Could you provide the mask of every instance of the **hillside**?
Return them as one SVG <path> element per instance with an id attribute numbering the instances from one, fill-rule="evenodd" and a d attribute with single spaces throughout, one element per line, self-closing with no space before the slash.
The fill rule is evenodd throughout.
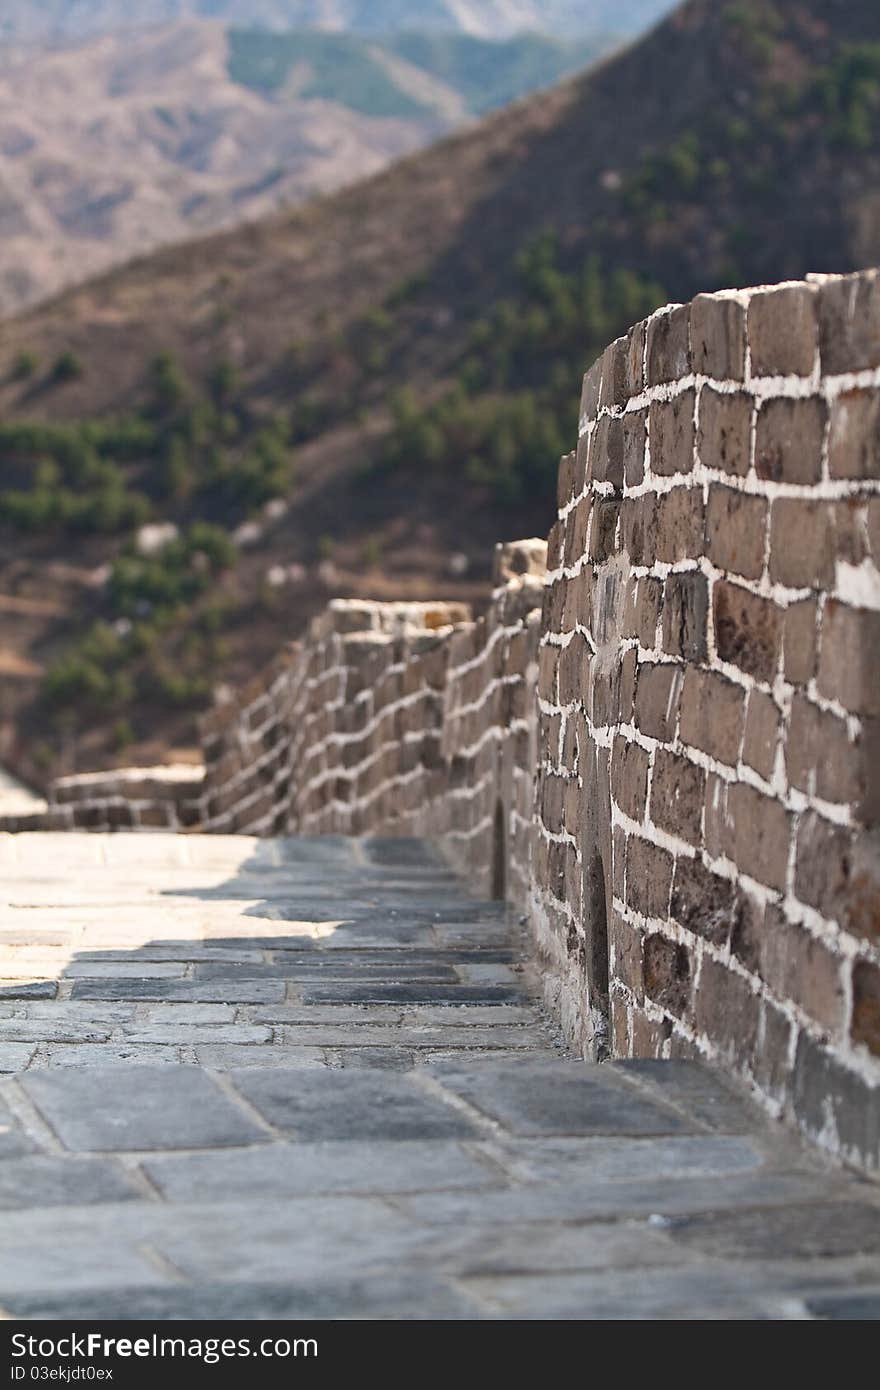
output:
<path id="1" fill-rule="evenodd" d="M 489 39 L 503 39 L 526 30 L 576 38 L 602 30 L 622 34 L 636 33 L 671 7 L 670 0 L 139 0 L 134 7 L 126 0 L 4 0 L 0 17 L 0 42 L 42 42 L 111 33 L 117 30 L 163 24 L 186 18 L 217 19 L 229 24 L 274 29 L 312 29 L 374 35 L 414 28 L 450 34 L 461 33 Z"/>
<path id="2" fill-rule="evenodd" d="M 0 314 L 9 313 L 79 280 L 161 245 L 261 216 L 360 179 L 470 119 L 572 72 L 610 44 L 600 38 L 566 42 L 532 34 L 497 43 L 465 35 L 402 34 L 375 41 L 348 34 L 227 29 L 216 22 L 187 21 L 136 33 L 119 33 L 44 52 L 0 58 Z"/>
<path id="3" fill-rule="evenodd" d="M 255 226 L 158 253 L 0 326 L 3 555 L 0 590 L 18 610 L 3 618 L 8 676 L 2 689 L 7 721 L 17 732 L 19 767 L 39 772 L 119 758 L 135 761 L 191 742 L 193 714 L 218 681 L 247 675 L 334 592 L 478 595 L 486 577 L 478 559 L 492 538 L 547 530 L 557 457 L 574 439 L 578 374 L 609 339 L 658 303 L 711 288 L 851 269 L 880 260 L 880 24 L 874 4 L 816 0 L 691 0 L 646 39 L 585 76 L 521 103 L 341 194 Z M 180 535 L 156 555 L 138 555 L 129 538 L 145 520 L 174 521 Z M 146 742 L 147 728 L 159 724 L 159 743 Z"/>

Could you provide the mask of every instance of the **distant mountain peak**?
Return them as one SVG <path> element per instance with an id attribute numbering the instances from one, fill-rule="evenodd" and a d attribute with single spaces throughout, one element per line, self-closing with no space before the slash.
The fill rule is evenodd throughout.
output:
<path id="1" fill-rule="evenodd" d="M 412 29 L 434 32 L 462 33 L 496 40 L 529 30 L 571 39 L 600 31 L 622 35 L 638 32 L 673 7 L 673 0 L 138 0 L 134 7 L 129 0 L 3 0 L 0 16 L 0 42 L 39 43 L 82 38 L 123 29 L 140 28 L 191 18 L 216 19 L 229 24 L 273 29 L 305 28 L 361 34 L 385 34 Z"/>

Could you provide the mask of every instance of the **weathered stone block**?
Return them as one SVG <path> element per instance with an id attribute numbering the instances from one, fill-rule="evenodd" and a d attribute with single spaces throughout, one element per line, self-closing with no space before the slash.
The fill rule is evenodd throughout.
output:
<path id="1" fill-rule="evenodd" d="M 670 574 L 666 580 L 662 624 L 662 644 L 665 652 L 692 661 L 701 661 L 705 659 L 707 648 L 708 585 L 705 575 L 695 571 Z"/>
<path id="2" fill-rule="evenodd" d="M 719 484 L 712 484 L 709 493 L 706 528 L 707 554 L 720 569 L 751 579 L 758 579 L 763 571 L 768 505 L 765 499 L 737 491 Z"/>
<path id="3" fill-rule="evenodd" d="M 721 393 L 705 386 L 700 393 L 699 411 L 698 456 L 704 467 L 744 477 L 750 469 L 751 425 L 754 407 L 751 397 L 743 393 Z"/>
<path id="4" fill-rule="evenodd" d="M 577 457 L 575 451 L 561 457 L 558 471 L 557 494 L 557 502 L 560 509 L 567 505 L 575 494 L 575 478 L 577 462 Z"/>
<path id="5" fill-rule="evenodd" d="M 720 674 L 695 667 L 688 667 L 685 675 L 682 695 L 680 733 L 683 741 L 730 765 L 736 764 L 742 739 L 745 695 L 742 688 Z"/>
<path id="6" fill-rule="evenodd" d="M 828 600 L 823 611 L 818 679 L 819 690 L 826 698 L 838 700 L 851 713 L 866 715 L 880 715 L 880 611 L 854 608 L 834 600 Z"/>
<path id="7" fill-rule="evenodd" d="M 704 1034 L 739 1064 L 749 1061 L 756 1051 L 760 1011 L 759 1001 L 748 982 L 711 958 L 704 955 L 694 1001 L 695 1023 L 698 1031 Z"/>
<path id="8" fill-rule="evenodd" d="M 835 544 L 834 510 L 827 502 L 788 498 L 774 500 L 772 509 L 769 566 L 771 580 L 793 588 L 829 588 L 833 586 L 837 548 Z"/>
<path id="9" fill-rule="evenodd" d="M 657 476 L 666 476 L 691 473 L 694 463 L 695 425 L 695 392 L 691 389 L 668 401 L 656 401 L 650 407 L 649 429 L 651 473 Z"/>
<path id="10" fill-rule="evenodd" d="M 649 493 L 636 497 L 626 497 L 621 508 L 621 546 L 628 554 L 633 565 L 651 565 L 655 559 L 657 498 Z"/>
<path id="11" fill-rule="evenodd" d="M 644 480 L 647 433 L 647 411 L 642 410 L 624 415 L 620 421 L 622 436 L 622 446 L 625 483 L 627 487 L 636 487 Z"/>
<path id="12" fill-rule="evenodd" d="M 658 498 L 656 555 L 658 560 L 673 564 L 681 560 L 697 558 L 704 549 L 705 515 L 702 487 L 676 487 Z"/>
<path id="13" fill-rule="evenodd" d="M 822 449 L 828 409 L 823 401 L 814 397 L 803 399 L 776 398 L 766 402 L 759 412 L 757 422 L 755 463 L 758 476 L 766 481 L 805 484 L 817 483 L 821 477 Z"/>
<path id="14" fill-rule="evenodd" d="M 820 708 L 800 693 L 796 693 L 793 699 L 785 748 L 786 771 L 791 785 L 808 794 L 815 794 L 828 801 L 854 805 L 860 802 L 866 791 L 862 778 L 863 768 L 860 745 L 850 740 L 846 723 L 834 713 Z"/>
<path id="15" fill-rule="evenodd" d="M 721 660 L 730 662 L 758 679 L 769 682 L 776 674 L 781 643 L 782 612 L 773 601 L 727 581 L 719 581 L 714 585 L 713 600 L 716 649 Z"/>
<path id="16" fill-rule="evenodd" d="M 734 884 L 707 869 L 698 857 L 691 858 L 681 855 L 676 862 L 671 902 L 671 914 L 682 927 L 717 946 L 725 946 L 730 938 L 737 912 L 737 891 Z"/>
<path id="17" fill-rule="evenodd" d="M 834 825 L 817 814 L 810 812 L 802 816 L 798 830 L 794 890 L 797 898 L 830 920 L 834 920 L 858 938 L 874 943 L 880 940 L 880 836 L 876 831 L 859 833 L 846 827 Z"/>
<path id="18" fill-rule="evenodd" d="M 702 821 L 705 792 L 705 770 L 685 758 L 660 748 L 655 753 L 651 784 L 650 812 L 654 824 L 695 846 L 700 844 L 702 837 Z"/>
<path id="19" fill-rule="evenodd" d="M 757 689 L 752 689 L 749 694 L 748 707 L 742 753 L 743 760 L 767 781 L 772 778 L 779 736 L 780 717 L 778 708 L 771 696 Z"/>
<path id="20" fill-rule="evenodd" d="M 829 470 L 832 477 L 851 480 L 866 480 L 880 478 L 880 390 L 850 390 L 836 398 L 832 405 L 829 441 Z"/>
<path id="21" fill-rule="evenodd" d="M 638 668 L 635 701 L 635 723 L 643 734 L 663 740 L 671 740 L 674 736 L 678 715 L 678 707 L 682 678 L 682 667 L 675 663 L 643 663 Z"/>
<path id="22" fill-rule="evenodd" d="M 880 365 L 880 278 L 877 271 L 867 271 L 856 277 L 832 278 L 820 285 L 818 293 L 818 312 L 822 369 L 827 375 L 858 371 Z"/>
<path id="23" fill-rule="evenodd" d="M 690 307 L 685 305 L 672 307 L 656 315 L 648 322 L 647 339 L 647 384 L 651 386 L 679 380 L 688 375 L 692 369 L 689 334 Z"/>
<path id="24" fill-rule="evenodd" d="M 639 822 L 643 819 L 646 801 L 649 759 L 646 751 L 621 735 L 617 735 L 614 742 L 611 766 L 611 791 L 617 806 L 634 821 Z"/>
<path id="25" fill-rule="evenodd" d="M 874 1056 L 880 1056 L 880 970 L 871 961 L 859 960 L 854 963 L 852 973 L 852 994 L 853 998 L 851 1038 L 854 1045 L 864 1045 Z"/>
<path id="26" fill-rule="evenodd" d="M 661 1007 L 677 1017 L 682 1017 L 687 1013 L 691 995 L 691 966 L 689 954 L 685 946 L 670 940 L 659 933 L 650 933 L 644 939 L 644 987 L 646 995 Z"/>
<path id="27" fill-rule="evenodd" d="M 785 889 L 792 825 L 791 815 L 780 803 L 744 783 L 730 785 L 727 798 L 727 813 L 732 830 L 732 856 L 740 870 L 761 883 L 778 890 Z"/>
<path id="28" fill-rule="evenodd" d="M 586 373 L 583 380 L 580 409 L 580 418 L 582 423 L 589 422 L 595 419 L 598 412 L 603 363 L 601 356 Z"/>
<path id="29" fill-rule="evenodd" d="M 668 851 L 635 835 L 630 835 L 627 844 L 627 865 L 626 869 L 627 901 L 632 909 L 648 917 L 655 917 L 663 920 L 667 917 L 673 869 L 673 857 Z"/>
<path id="30" fill-rule="evenodd" d="M 746 316 L 744 306 L 731 296 L 703 294 L 696 297 L 691 306 L 691 336 L 694 371 L 721 380 L 743 380 L 745 372 Z"/>
<path id="31" fill-rule="evenodd" d="M 810 376 L 816 363 L 819 337 L 815 308 L 816 291 L 807 285 L 791 285 L 753 294 L 750 299 L 748 313 L 748 334 L 753 375 L 758 377 L 795 375 Z"/>
<path id="32" fill-rule="evenodd" d="M 836 1138 L 845 1154 L 874 1165 L 880 1157 L 880 1091 L 835 1058 L 819 1043 L 804 1032 L 799 1035 L 794 1068 L 793 1102 L 796 1118 L 809 1133 Z"/>
<path id="33" fill-rule="evenodd" d="M 845 1005 L 841 959 L 829 951 L 823 942 L 798 925 L 788 922 L 779 908 L 771 904 L 768 908 L 760 953 L 760 974 L 772 991 L 782 1000 L 795 1000 L 819 1026 L 836 1033 L 841 1027 Z"/>
<path id="34" fill-rule="evenodd" d="M 815 599 L 811 598 L 794 603 L 786 609 L 783 619 L 783 670 L 786 680 L 804 686 L 812 679 L 816 672 L 818 642 L 817 629 L 818 606 Z"/>

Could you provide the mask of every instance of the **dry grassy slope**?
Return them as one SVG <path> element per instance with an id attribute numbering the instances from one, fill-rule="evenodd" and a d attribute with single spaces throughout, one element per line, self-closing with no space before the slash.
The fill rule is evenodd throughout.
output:
<path id="1" fill-rule="evenodd" d="M 830 146 L 814 108 L 779 129 L 765 114 L 767 85 L 799 83 L 832 60 L 840 42 L 880 40 L 880 21 L 873 0 L 755 0 L 745 7 L 752 15 L 776 17 L 770 56 L 759 63 L 748 45 L 731 43 L 732 0 L 692 0 L 648 38 L 587 76 L 518 105 L 340 194 L 295 213 L 158 253 L 92 282 L 0 327 L 0 363 L 26 348 L 47 360 L 72 347 L 85 364 L 82 379 L 51 389 L 1 381 L 0 413 L 15 418 L 72 418 L 129 409 L 143 396 L 146 362 L 159 349 L 170 349 L 197 379 L 222 356 L 239 362 L 251 406 L 292 405 L 290 385 L 277 366 L 290 340 L 330 339 L 410 276 L 424 272 L 427 286 L 397 314 L 394 357 L 375 381 L 371 412 L 326 431 L 300 451 L 298 488 L 288 515 L 260 550 L 246 554 L 238 580 L 254 599 L 232 639 L 226 670 L 231 679 L 247 673 L 327 597 L 320 584 L 284 594 L 274 612 L 255 601 L 268 565 L 299 559 L 325 531 L 342 541 L 337 554 L 339 589 L 459 592 L 482 574 L 474 569 L 463 586 L 449 579 L 450 550 L 480 551 L 502 533 L 544 531 L 549 512 L 501 512 L 444 494 L 442 478 L 380 476 L 365 493 L 356 472 L 382 427 L 383 402 L 392 386 L 407 378 L 427 390 L 458 357 L 471 322 L 513 284 L 515 251 L 546 226 L 555 227 L 573 264 L 595 249 L 606 263 L 648 271 L 678 298 L 724 283 L 771 281 L 816 270 L 845 270 L 880 260 L 880 166 L 875 148 Z M 718 121 L 738 118 L 748 126 L 723 179 L 710 171 L 714 148 L 701 149 L 698 175 L 687 188 L 655 190 L 646 212 L 634 214 L 622 195 L 651 151 L 665 151 L 690 131 L 711 142 Z M 13 540 L 0 590 L 38 593 L 49 561 L 94 566 L 110 547 L 109 542 Z M 49 659 L 70 622 L 31 633 L 20 649 L 25 656 Z M 106 737 L 94 727 L 76 754 L 83 765 L 107 757 Z M 382 531 L 382 573 L 359 560 L 364 539 Z M 159 750 L 187 736 L 187 720 L 168 718 L 160 730 Z M 89 589 L 68 587 L 75 617 L 89 612 Z M 6 694 L 14 717 L 21 699 Z"/>

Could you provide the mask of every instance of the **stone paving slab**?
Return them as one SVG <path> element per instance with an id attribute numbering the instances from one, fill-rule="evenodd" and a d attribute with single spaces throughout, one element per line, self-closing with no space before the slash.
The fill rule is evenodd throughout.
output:
<path id="1" fill-rule="evenodd" d="M 266 1134 L 202 1069 L 180 1066 L 170 1071 L 147 1066 L 126 1069 L 98 1065 L 87 1070 L 63 1074 L 50 1070 L 26 1073 L 20 1085 L 66 1148 L 76 1151 L 116 1151 L 223 1146 L 259 1142 Z"/>
<path id="2" fill-rule="evenodd" d="M 0 1314 L 24 1318 L 693 1318 L 829 1320 L 876 1317 L 880 1306 L 880 1204 L 877 1189 L 832 1167 L 757 1113 L 741 1092 L 695 1062 L 630 1062 L 591 1067 L 568 1056 L 532 993 L 519 937 L 499 904 L 469 900 L 432 848 L 417 841 L 174 836 L 0 835 Z"/>

